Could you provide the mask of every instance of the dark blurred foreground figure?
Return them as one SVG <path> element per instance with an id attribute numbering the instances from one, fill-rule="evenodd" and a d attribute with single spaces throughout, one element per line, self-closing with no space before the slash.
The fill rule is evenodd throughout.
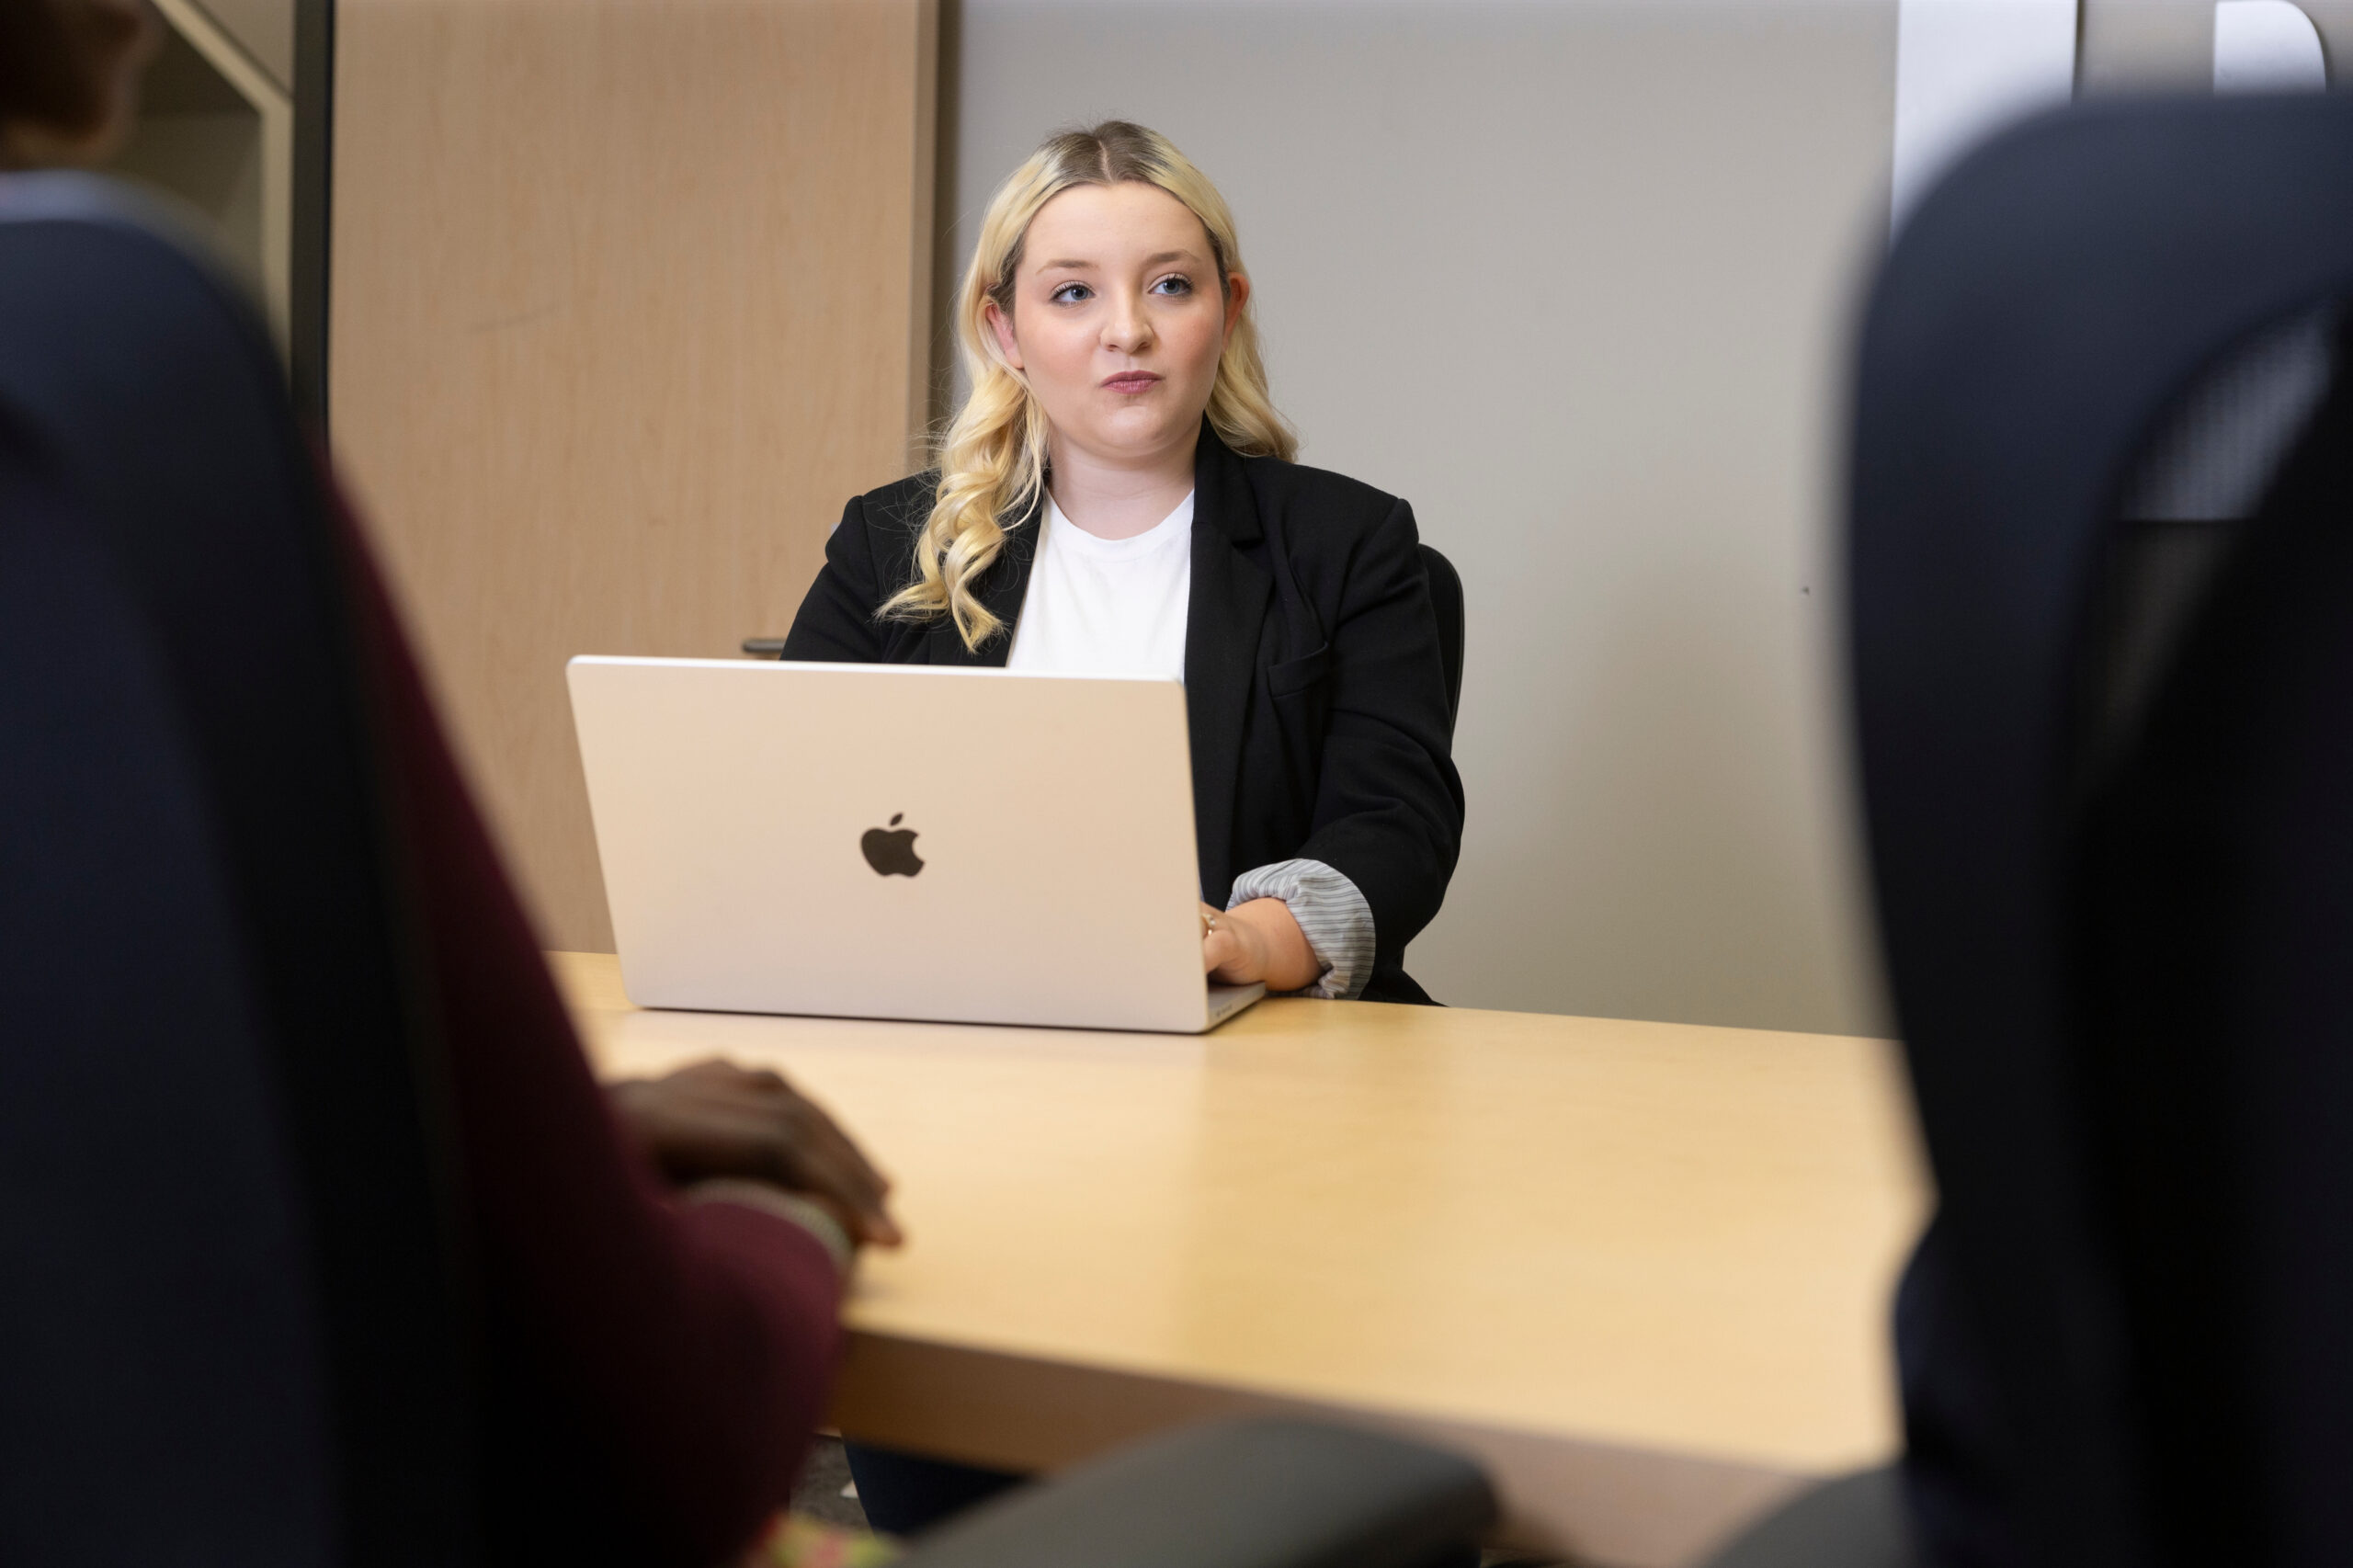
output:
<path id="1" fill-rule="evenodd" d="M 1861 341 L 1851 480 L 1852 652 L 1870 842 L 1889 970 L 1942 1206 L 1900 1292 L 1896 1328 L 1909 1441 L 1903 1471 L 1824 1489 L 1723 1559 L 1733 1564 L 2322 1564 L 2353 1560 L 2353 360 L 2336 324 L 2353 288 L 2353 99 L 2313 97 L 2077 108 L 2006 137 L 1966 162 L 1906 225 L 1876 290 Z"/>
<path id="2" fill-rule="evenodd" d="M 25 164 L 101 154 L 119 135 L 153 21 L 115 0 L 0 0 L 0 990 L 9 1009 L 0 1074 L 0 1552 L 7 1563 L 715 1562 L 742 1548 L 788 1494 L 839 1351 L 835 1312 L 854 1244 L 892 1238 L 881 1178 L 818 1110 L 777 1079 L 711 1063 L 607 1096 L 594 1082 L 527 924 L 456 770 L 375 573 L 294 426 L 267 338 L 241 300 L 103 183 Z"/>

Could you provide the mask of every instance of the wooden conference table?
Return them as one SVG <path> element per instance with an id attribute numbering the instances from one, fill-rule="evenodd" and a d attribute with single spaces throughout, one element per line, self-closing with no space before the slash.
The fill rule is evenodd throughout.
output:
<path id="1" fill-rule="evenodd" d="M 1241 1409 L 1322 1412 L 1420 1435 L 1478 1456 L 1505 1496 L 1510 1540 L 1615 1565 L 1683 1564 L 1804 1481 L 1887 1460 L 1899 1445 L 1886 1324 L 1891 1285 L 1929 1200 L 1893 1048 L 1865 1040 L 1454 1009 L 1271 1000 L 1203 1038 L 642 1011 L 627 1004 L 612 957 L 553 956 L 600 1073 L 653 1074 L 713 1054 L 778 1069 L 832 1108 L 898 1184 L 894 1206 L 912 1240 L 903 1252 L 869 1254 L 845 1312 L 855 1334 L 834 1417 L 849 1435 L 1005 1468 L 1058 1467 L 1172 1424 Z"/>

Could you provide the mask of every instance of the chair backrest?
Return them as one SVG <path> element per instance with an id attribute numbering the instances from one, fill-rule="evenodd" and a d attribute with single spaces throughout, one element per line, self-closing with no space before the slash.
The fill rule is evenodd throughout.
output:
<path id="1" fill-rule="evenodd" d="M 1466 641 L 1466 617 L 1465 596 L 1461 577 L 1451 562 L 1434 547 L 1423 542 L 1418 548 L 1428 579 L 1433 605 L 1438 624 L 1448 693 L 1449 731 L 1459 717 Z"/>
<path id="2" fill-rule="evenodd" d="M 2353 1550 L 2353 1370 L 2343 1328 L 2353 1309 L 2353 405 L 2340 379 L 2313 414 L 2270 420 L 2290 449 L 2250 521 L 2185 543 L 2140 503 L 2200 386 L 2353 290 L 2353 101 L 2321 97 L 2078 107 L 2007 136 L 1965 163 L 1909 220 L 1873 294 L 1859 351 L 1850 478 L 1852 659 L 1869 839 L 1887 965 L 1942 1203 L 1949 1279 L 1984 1356 L 2005 1491 L 2029 1557 L 2038 1562 L 2320 1562 Z"/>
<path id="3" fill-rule="evenodd" d="M 450 1253 L 449 1169 L 425 1074 L 431 1057 L 387 846 L 337 546 L 312 453 L 294 425 L 265 334 L 233 292 L 97 182 L 61 176 L 0 177 L 0 983 L 11 1014 L 0 1092 L 0 1560 L 53 1565 L 166 1559 L 279 1564 L 466 1562 L 475 1554 L 464 1313 Z"/>

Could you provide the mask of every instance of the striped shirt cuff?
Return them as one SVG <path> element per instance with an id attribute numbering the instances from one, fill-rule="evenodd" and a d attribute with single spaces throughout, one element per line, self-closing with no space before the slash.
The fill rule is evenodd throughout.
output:
<path id="1" fill-rule="evenodd" d="M 1226 907 L 1230 909 L 1253 899 L 1272 897 L 1285 902 L 1324 971 L 1317 982 L 1296 994 L 1348 1001 L 1359 996 L 1370 978 L 1376 938 L 1373 915 L 1354 881 L 1324 862 L 1297 858 L 1252 869 L 1236 878 Z"/>

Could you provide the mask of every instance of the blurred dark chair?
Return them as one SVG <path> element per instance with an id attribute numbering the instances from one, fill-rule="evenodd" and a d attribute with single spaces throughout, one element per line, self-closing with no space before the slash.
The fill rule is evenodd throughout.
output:
<path id="1" fill-rule="evenodd" d="M 1496 1517 L 1492 1492 L 1475 1464 L 1445 1452 L 1356 1429 L 1272 1418 L 1214 1424 L 1140 1444 L 1051 1483 L 1025 1487 L 964 1515 L 920 1540 L 902 1568 L 1476 1568 L 1479 1541 Z"/>
<path id="2" fill-rule="evenodd" d="M 2353 1552 L 2353 383 L 2335 322 L 2353 286 L 2353 99 L 2317 97 L 2081 107 L 2012 133 L 1964 163 L 1908 222 L 1872 297 L 1857 369 L 1849 535 L 1852 655 L 1867 824 L 1888 971 L 1943 1207 L 1898 1297 L 1897 1338 L 1910 1439 L 1899 1510 L 1891 1476 L 1811 1495 L 1723 1557 L 1731 1563 L 2323 1563 Z"/>
<path id="3" fill-rule="evenodd" d="M 292 423 L 267 333 L 205 267 L 125 214 L 103 186 L 71 176 L 0 177 L 0 990 L 10 1010 L 0 1101 L 0 1561 L 54 1568 L 151 1562 L 383 1565 L 476 1561 L 465 1317 L 451 1266 L 444 1142 L 418 1072 L 426 1013 L 414 1003 L 397 876 L 387 858 L 336 547 L 312 452 Z"/>

